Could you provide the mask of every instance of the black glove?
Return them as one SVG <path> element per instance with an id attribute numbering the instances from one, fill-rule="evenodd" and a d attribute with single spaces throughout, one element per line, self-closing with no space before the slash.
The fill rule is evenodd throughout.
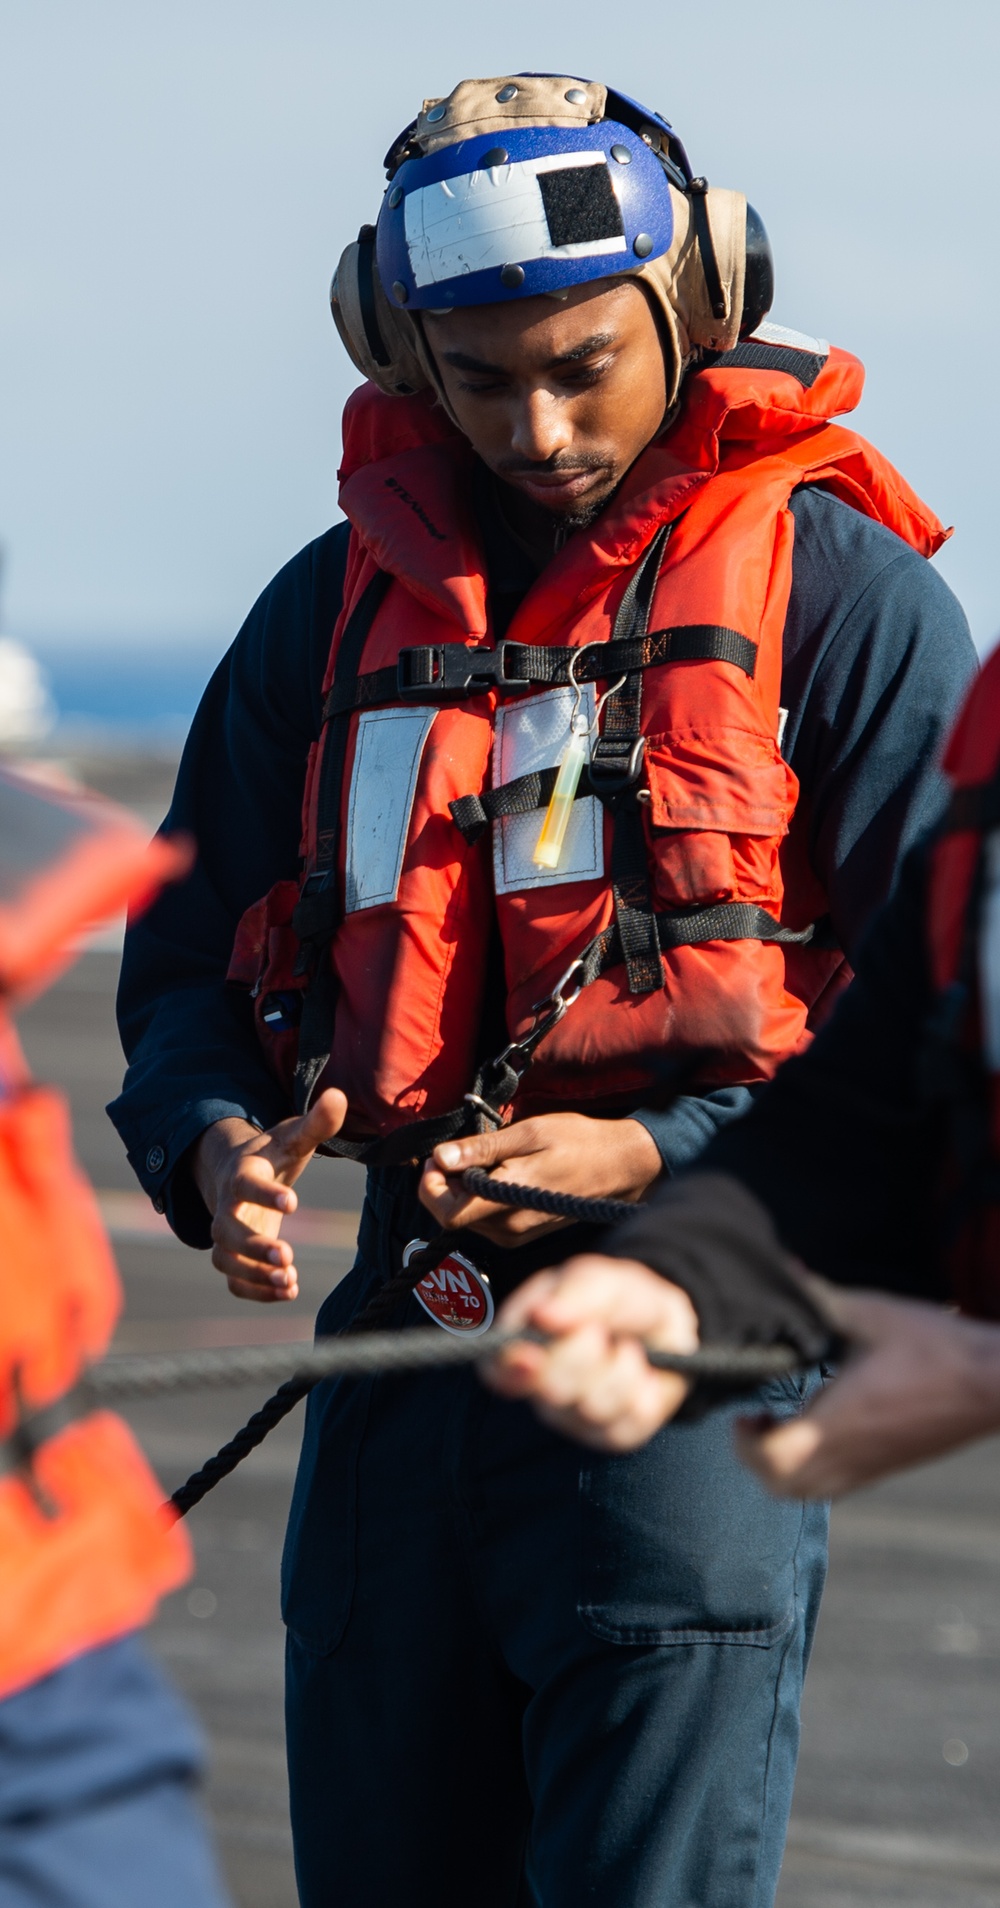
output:
<path id="1" fill-rule="evenodd" d="M 799 1262 L 782 1247 L 768 1211 L 741 1182 L 724 1174 L 694 1173 L 667 1184 L 650 1203 L 601 1241 L 601 1250 L 618 1257 L 637 1260 L 687 1292 L 698 1315 L 701 1343 L 748 1347 L 792 1346 L 803 1368 L 834 1356 L 842 1349 L 836 1333 L 800 1276 Z M 695 1420 L 714 1405 L 755 1388 L 734 1379 L 698 1380 L 677 1418 Z"/>

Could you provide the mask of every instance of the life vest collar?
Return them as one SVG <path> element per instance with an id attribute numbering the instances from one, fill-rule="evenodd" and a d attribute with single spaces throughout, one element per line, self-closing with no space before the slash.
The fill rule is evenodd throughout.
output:
<path id="1" fill-rule="evenodd" d="M 712 476 L 768 457 L 800 459 L 816 482 L 817 449 L 831 416 L 852 409 L 861 398 L 864 368 L 851 354 L 833 348 L 810 386 L 786 371 L 718 362 L 689 377 L 680 419 L 637 458 L 612 502 L 588 531 L 574 536 L 550 562 L 531 593 L 530 621 L 536 640 L 565 618 L 568 605 L 579 609 L 607 586 L 609 572 L 634 565 L 663 523 L 676 520 Z M 447 618 L 468 640 L 481 641 L 488 626 L 483 553 L 470 502 L 472 451 L 466 439 L 425 398 L 391 399 L 367 384 L 347 402 L 340 500 L 347 516 L 378 567 L 400 580 L 419 601 Z M 929 555 L 947 533 L 892 468 L 874 455 L 856 483 L 843 467 L 843 446 L 831 438 L 831 489 L 898 531 Z"/>

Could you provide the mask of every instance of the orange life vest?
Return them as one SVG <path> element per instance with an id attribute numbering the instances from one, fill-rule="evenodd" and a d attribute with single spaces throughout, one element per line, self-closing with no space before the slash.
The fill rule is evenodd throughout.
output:
<path id="1" fill-rule="evenodd" d="M 344 602 L 326 669 L 324 729 L 310 759 L 305 795 L 302 884 L 284 882 L 243 918 L 229 976 L 253 990 L 260 1036 L 285 1081 L 298 1061 L 301 1103 L 322 1079 L 343 1087 L 351 1109 L 344 1133 L 379 1158 L 426 1151 L 439 1120 L 469 1092 L 481 1060 L 495 924 L 505 963 L 506 1028 L 515 1048 L 484 1097 L 516 1114 L 568 1106 L 617 1110 L 668 1093 L 663 1056 L 695 1056 L 699 1085 L 762 1081 L 808 1037 L 811 1009 L 844 969 L 843 955 L 813 931 L 826 903 L 791 824 L 799 790 L 779 747 L 782 640 L 790 589 L 794 522 L 788 499 L 801 484 L 817 483 L 931 555 L 945 533 L 890 465 L 860 437 L 826 421 L 858 403 L 864 375 L 858 360 L 809 340 L 786 346 L 753 339 L 690 377 L 679 421 L 638 458 L 610 507 L 554 557 L 522 602 L 501 644 L 494 642 L 483 558 L 469 499 L 473 455 L 466 441 L 423 399 L 388 399 L 366 384 L 347 404 L 341 501 L 352 526 Z M 548 873 L 530 859 L 574 702 L 570 670 L 588 695 L 612 689 L 561 867 Z"/>
<path id="2" fill-rule="evenodd" d="M 942 1210 L 945 1247 L 957 1300 L 968 1313 L 1000 1319 L 1000 653 L 997 649 L 973 685 L 948 745 L 944 766 L 954 788 L 949 810 L 930 852 L 927 899 L 927 950 L 935 1002 L 924 1056 L 927 1089 L 949 1116 L 950 1146 L 943 1175 Z"/>
<path id="3" fill-rule="evenodd" d="M 117 1274 L 93 1195 L 73 1158 L 67 1112 L 60 1094 L 30 1082 L 9 1022 L 0 1011 L 0 1698 L 22 1687 L 81 1652 L 147 1622 L 160 1595 L 181 1583 L 190 1572 L 190 1551 L 183 1529 L 163 1511 L 161 1490 L 125 1423 L 107 1410 L 95 1411 L 73 1393 L 84 1366 L 106 1351 L 121 1303 Z M 143 833 L 123 811 L 45 791 L 0 770 L 0 987 L 6 1000 L 56 970 L 75 930 L 138 894 L 148 898 L 167 874 L 181 872 L 189 858 L 162 841 L 150 853 Z"/>

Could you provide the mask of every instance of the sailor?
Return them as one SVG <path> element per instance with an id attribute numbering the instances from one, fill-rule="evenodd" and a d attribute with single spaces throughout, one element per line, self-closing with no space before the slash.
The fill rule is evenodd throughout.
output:
<path id="1" fill-rule="evenodd" d="M 953 794 L 942 822 L 910 853 L 895 894 L 865 941 L 854 986 L 807 1054 L 789 1063 L 745 1120 L 709 1145 L 693 1169 L 595 1254 L 525 1284 L 508 1303 L 505 1323 L 530 1322 L 555 1334 L 550 1350 L 520 1349 L 493 1378 L 506 1396 L 530 1397 L 563 1430 L 613 1449 L 637 1444 L 689 1403 L 686 1384 L 655 1374 L 642 1358 L 638 1339 L 681 1350 L 697 1343 L 700 1331 L 735 1344 L 839 1335 L 853 1351 L 842 1376 L 800 1419 L 777 1425 L 749 1420 L 738 1429 L 742 1454 L 773 1491 L 804 1498 L 835 1496 L 1000 1429 L 1000 649 L 972 688 L 944 759 Z M 803 1283 L 802 1264 L 824 1275 Z"/>
<path id="2" fill-rule="evenodd" d="M 10 1018 L 12 1006 L 43 988 L 68 961 L 81 928 L 142 900 L 187 863 L 184 851 L 161 840 L 150 854 L 144 832 L 111 804 L 59 792 L 4 767 L 0 774 L 0 1223 L 3 1239 L 0 1374 L 0 1899 L 7 1908 L 178 1908 L 224 1908 L 226 1897 L 193 1792 L 203 1757 L 194 1723 L 137 1638 L 162 1596 L 188 1579 L 192 1563 L 184 1529 L 164 1513 L 161 1490 L 122 1419 L 95 1406 L 78 1384 L 86 1366 L 105 1352 L 121 1305 L 117 1274 L 93 1195 L 73 1156 L 67 1108 L 59 1092 L 31 1080 Z"/>
<path id="3" fill-rule="evenodd" d="M 974 659 L 962 613 L 927 562 L 945 532 L 872 446 L 829 418 L 857 404 L 864 374 L 851 355 L 766 322 L 773 281 L 765 230 L 741 194 L 707 187 L 664 118 L 603 85 L 570 77 L 516 75 L 466 82 L 426 104 L 390 149 L 382 208 L 337 267 L 333 316 L 364 382 L 346 409 L 340 497 L 348 520 L 309 546 L 269 586 L 207 689 L 184 754 L 169 822 L 198 840 L 196 871 L 130 932 L 119 1003 L 128 1074 L 112 1113 L 140 1178 L 185 1241 L 206 1248 L 238 1298 L 292 1300 L 297 1274 L 280 1226 L 317 1145 L 370 1166 L 357 1265 L 321 1310 L 319 1330 L 341 1330 L 440 1226 L 450 1247 L 396 1318 L 482 1331 L 500 1297 L 552 1259 L 551 1221 L 467 1198 L 455 1173 L 469 1159 L 549 1187 L 638 1198 L 744 1110 L 845 984 L 856 939 L 937 796 L 934 755 Z M 734 1459 L 723 1418 L 670 1429 L 633 1457 L 585 1456 L 515 1404 L 456 1374 L 322 1387 L 311 1400 L 284 1561 L 291 1805 L 301 1899 L 449 1904 L 771 1901 L 780 1863 L 797 1747 L 799 1694 L 824 1571 L 825 1513 L 768 1501 Z M 816 1379 L 770 1386 L 759 1406 L 787 1416 Z"/>

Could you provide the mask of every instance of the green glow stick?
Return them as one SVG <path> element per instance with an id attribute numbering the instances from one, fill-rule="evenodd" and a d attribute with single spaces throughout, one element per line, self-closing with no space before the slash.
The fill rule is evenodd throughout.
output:
<path id="1" fill-rule="evenodd" d="M 583 768 L 589 760 L 589 724 L 586 716 L 575 712 L 571 720 L 571 734 L 559 762 L 557 777 L 532 859 L 537 867 L 555 870 L 558 866 L 570 817 Z"/>

